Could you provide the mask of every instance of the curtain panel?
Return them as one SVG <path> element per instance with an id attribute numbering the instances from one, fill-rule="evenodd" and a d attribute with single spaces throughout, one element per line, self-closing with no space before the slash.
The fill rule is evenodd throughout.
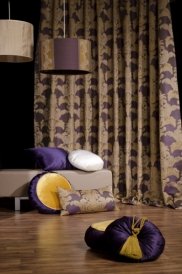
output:
<path id="1" fill-rule="evenodd" d="M 124 203 L 153 205 L 158 206 L 169 206 L 175 208 L 182 208 L 182 180 L 181 176 L 182 164 L 182 137 L 176 60 L 169 0 L 70 0 L 66 1 L 65 10 L 63 0 L 41 0 L 41 16 L 35 66 L 35 95 L 34 106 L 35 146 L 50 146 L 61 147 L 69 151 L 76 149 L 85 149 L 100 155 L 104 161 L 104 167 L 112 170 L 114 194 Z M 64 38 L 62 36 L 87 39 L 91 41 L 92 68 L 90 74 L 82 76 L 66 76 L 41 74 L 39 64 L 40 53 L 39 42 L 48 38 Z"/>

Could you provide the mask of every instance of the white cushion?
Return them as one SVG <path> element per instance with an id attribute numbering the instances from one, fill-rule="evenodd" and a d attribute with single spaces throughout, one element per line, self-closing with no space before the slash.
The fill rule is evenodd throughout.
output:
<path id="1" fill-rule="evenodd" d="M 104 163 L 104 162 L 99 155 L 98 157 L 98 155 L 86 150 L 78 149 L 79 150 L 74 150 L 69 153 L 68 155 L 68 159 L 73 166 L 81 170 L 88 171 L 94 171 L 103 169 Z"/>

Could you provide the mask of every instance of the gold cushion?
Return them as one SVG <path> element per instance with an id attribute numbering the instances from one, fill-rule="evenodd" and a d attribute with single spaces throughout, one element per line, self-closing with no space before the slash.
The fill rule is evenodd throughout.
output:
<path id="1" fill-rule="evenodd" d="M 38 181 L 36 191 L 39 199 L 43 204 L 49 208 L 57 210 L 59 210 L 62 208 L 57 192 L 57 188 L 60 187 L 64 189 L 70 189 L 71 191 L 71 185 L 67 179 L 63 176 L 59 174 L 55 173 L 47 173 L 40 177 L 40 178 Z"/>

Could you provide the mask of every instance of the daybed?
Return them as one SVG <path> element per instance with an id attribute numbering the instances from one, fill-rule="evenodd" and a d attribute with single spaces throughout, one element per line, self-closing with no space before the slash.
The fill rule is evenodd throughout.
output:
<path id="1" fill-rule="evenodd" d="M 43 170 L 25 169 L 2 169 L 0 172 L 0 197 L 15 197 L 15 210 L 20 210 L 20 201 L 24 199 L 28 199 L 28 187 L 30 182 L 34 176 L 43 172 Z M 112 171 L 105 169 L 100 170 L 91 172 L 87 172 L 80 170 L 56 170 L 56 172 L 64 176 L 69 181 L 73 188 L 77 190 L 82 189 L 94 189 L 102 187 L 109 185 L 112 185 Z"/>

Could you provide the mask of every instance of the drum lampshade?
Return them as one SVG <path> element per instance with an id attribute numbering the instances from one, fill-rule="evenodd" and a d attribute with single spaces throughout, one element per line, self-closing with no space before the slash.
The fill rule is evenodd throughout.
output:
<path id="1" fill-rule="evenodd" d="M 54 75 L 60 74 L 69 75 L 86 74 L 90 72 L 91 60 L 91 44 L 89 40 L 73 38 L 57 38 L 53 39 L 47 39 L 43 40 L 40 44 L 40 72 L 48 74 L 56 74 Z"/>
<path id="2" fill-rule="evenodd" d="M 30 23 L 23 21 L 22 21 L 6 19 L 4 20 L 0 20 L 0 62 L 20 63 L 21 62 L 29 62 L 33 60 L 33 25 Z"/>

